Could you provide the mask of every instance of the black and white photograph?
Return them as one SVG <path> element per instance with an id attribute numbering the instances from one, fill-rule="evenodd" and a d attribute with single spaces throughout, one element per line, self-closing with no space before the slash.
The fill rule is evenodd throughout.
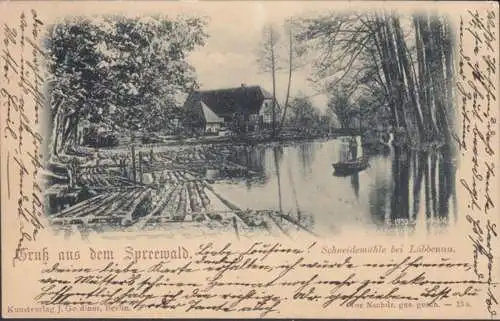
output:
<path id="1" fill-rule="evenodd" d="M 208 235 L 230 230 L 238 238 L 262 233 L 291 237 L 298 231 L 318 236 L 332 236 L 353 228 L 375 230 L 383 233 L 442 232 L 457 219 L 455 181 L 457 140 L 454 134 L 456 104 L 454 83 L 456 59 L 456 31 L 447 16 L 430 11 L 400 12 L 388 10 L 299 10 L 247 13 L 243 3 L 241 12 L 231 16 L 215 15 L 223 5 L 219 4 L 185 14 L 128 15 L 110 14 L 67 17 L 47 26 L 42 48 L 48 53 L 48 88 L 50 111 L 46 118 L 50 140 L 46 147 L 45 212 L 56 232 L 83 235 L 108 231 L 145 231 L 191 235 Z M 247 6 L 257 12 L 259 6 Z"/>

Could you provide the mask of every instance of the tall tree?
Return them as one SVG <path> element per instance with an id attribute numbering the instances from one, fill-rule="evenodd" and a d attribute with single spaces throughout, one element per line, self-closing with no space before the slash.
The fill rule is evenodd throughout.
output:
<path id="1" fill-rule="evenodd" d="M 288 81 L 286 93 L 285 97 L 285 101 L 283 111 L 282 118 L 281 118 L 279 130 L 281 131 L 284 121 L 285 120 L 289 102 L 290 92 L 291 87 L 293 64 L 293 41 L 292 24 L 289 24 L 287 32 L 288 40 Z"/>
<path id="2" fill-rule="evenodd" d="M 328 14 L 310 19 L 303 19 L 301 23 L 302 28 L 298 40 L 315 44 L 308 47 L 319 49 L 320 54 L 316 62 L 316 78 L 329 83 L 329 88 L 347 83 L 357 87 L 360 92 L 371 86 L 382 89 L 386 96 L 386 101 L 392 113 L 392 125 L 395 131 L 404 137 L 399 141 L 413 145 L 449 142 L 452 122 L 453 54 L 451 43 L 452 39 L 449 24 L 441 17 L 425 15 L 401 16 L 395 13 L 382 11 L 342 14 Z M 413 40 L 415 45 L 409 45 Z"/>
<path id="3" fill-rule="evenodd" d="M 77 127 L 83 121 L 109 124 L 112 128 L 132 129 L 152 129 L 166 120 L 175 104 L 176 95 L 196 86 L 196 79 L 193 67 L 186 61 L 186 53 L 202 45 L 207 36 L 204 31 L 205 23 L 203 19 L 195 17 L 172 19 L 160 16 L 154 17 L 129 18 L 117 16 L 108 16 L 93 18 L 69 18 L 51 27 L 49 36 L 44 43 L 50 54 L 49 69 L 52 75 L 51 84 L 53 136 L 52 141 L 52 151 L 56 154 L 66 149 L 68 145 L 75 143 Z"/>
<path id="4" fill-rule="evenodd" d="M 276 112 L 277 108 L 276 95 L 276 74 L 279 67 L 278 64 L 278 60 L 280 35 L 276 26 L 271 24 L 269 24 L 264 27 L 262 32 L 263 34 L 262 42 L 259 49 L 258 61 L 263 71 L 270 73 L 272 78 L 272 92 L 273 96 L 272 107 L 272 132 L 273 138 L 276 134 Z"/>
<path id="5" fill-rule="evenodd" d="M 287 59 L 285 60 L 287 71 L 287 86 L 282 116 L 279 126 L 278 133 L 282 130 L 287 115 L 287 111 L 289 106 L 290 100 L 291 89 L 293 72 L 297 69 L 302 67 L 303 61 L 303 56 L 305 52 L 305 48 L 302 43 L 295 41 L 297 25 L 293 19 L 289 19 L 285 24 L 284 28 L 287 39 Z"/>
<path id="6" fill-rule="evenodd" d="M 263 40 L 259 48 L 257 61 L 263 70 L 271 73 L 273 84 L 273 96 L 276 97 L 276 83 L 278 75 L 280 71 L 286 71 L 287 79 L 286 90 L 284 96 L 285 97 L 283 106 L 281 106 L 275 98 L 272 105 L 274 110 L 273 133 L 274 136 L 279 135 L 287 117 L 287 113 L 290 102 L 290 98 L 293 74 L 295 70 L 301 67 L 302 63 L 302 56 L 305 52 L 303 44 L 295 41 L 296 25 L 294 19 L 288 19 L 283 26 L 284 38 L 282 40 L 281 29 L 275 25 L 269 24 L 263 28 Z"/>

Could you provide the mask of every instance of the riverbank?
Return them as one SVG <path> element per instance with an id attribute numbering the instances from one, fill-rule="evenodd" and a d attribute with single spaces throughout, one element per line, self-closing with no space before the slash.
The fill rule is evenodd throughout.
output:
<path id="1" fill-rule="evenodd" d="M 266 232 L 267 228 L 282 235 L 281 226 L 287 234 L 302 228 L 322 235 L 321 228 L 335 232 L 341 224 L 395 225 L 401 219 L 414 220 L 416 216 L 427 212 L 442 216 L 447 215 L 452 189 L 453 163 L 446 154 L 418 153 L 394 148 L 389 154 L 370 157 L 370 168 L 349 177 L 335 177 L 331 164 L 340 159 L 345 142 L 334 139 L 318 139 L 312 142 L 268 143 L 255 145 L 239 144 L 208 144 L 172 147 L 164 151 L 135 149 L 135 166 L 131 148 L 113 156 L 97 151 L 97 157 L 82 157 L 87 163 L 80 163 L 75 186 L 70 190 L 67 183 L 61 180 L 61 190 L 52 196 L 54 208 L 50 213 L 56 228 L 62 230 L 100 231 L 104 228 L 117 231 L 160 230 L 181 230 L 189 233 L 189 229 L 217 231 L 227 230 L 242 237 L 246 230 L 257 233 Z M 288 217 L 296 221 L 287 228 L 283 227 Z M 425 188 L 429 191 L 423 200 L 416 202 Z M 395 198 L 402 199 L 396 204 L 386 203 Z M 384 218 L 391 216 L 390 223 Z"/>
<path id="2" fill-rule="evenodd" d="M 182 163 L 196 170 L 205 169 L 212 162 L 207 161 L 207 155 L 213 158 L 219 166 L 213 167 L 221 170 L 235 172 L 245 172 L 239 165 L 234 168 L 234 162 L 227 163 L 227 155 L 232 155 L 240 153 L 247 148 L 284 147 L 298 145 L 310 142 L 324 142 L 347 136 L 346 133 L 336 132 L 324 134 L 281 135 L 277 137 L 273 137 L 262 135 L 231 137 L 207 136 L 202 137 L 167 140 L 161 143 L 147 144 L 134 144 L 103 148 L 97 148 L 85 146 L 75 146 L 70 148 L 66 154 L 53 158 L 46 168 L 50 172 L 56 175 L 58 181 L 64 180 L 65 173 L 71 162 L 76 162 L 79 167 L 120 167 L 127 166 L 129 173 L 132 169 L 134 160 L 132 154 L 135 154 L 138 162 L 144 158 L 152 158 L 154 154 L 170 155 L 169 158 L 178 159 L 184 155 L 200 154 L 202 162 L 190 158 L 182 159 Z M 387 144 L 383 144 L 380 140 L 367 139 L 363 138 L 363 152 L 369 155 L 386 154 L 392 150 Z"/>
<path id="3" fill-rule="evenodd" d="M 214 183 L 242 179 L 263 182 L 263 169 L 243 162 L 248 156 L 248 149 L 245 145 L 225 144 L 202 144 L 200 145 L 186 145 L 161 151 L 151 148 L 146 152 L 138 146 L 110 154 L 98 149 L 85 149 L 74 147 L 73 156 L 65 155 L 49 167 L 52 172 L 57 174 L 57 180 L 49 183 L 46 195 L 47 213 L 54 228 L 68 233 L 78 231 L 85 235 L 90 231 L 114 230 L 121 231 L 132 231 L 144 229 L 173 229 L 180 224 L 202 225 L 211 230 L 233 230 L 236 235 L 244 234 L 244 231 L 288 234 L 294 230 L 301 229 L 308 232 L 311 225 L 307 215 L 291 216 L 287 213 L 271 208 L 250 208 L 240 207 L 218 190 Z"/>
<path id="4" fill-rule="evenodd" d="M 359 130 L 347 129 L 339 129 L 327 132 L 311 129 L 305 130 L 287 130 L 275 136 L 271 135 L 269 131 L 257 133 L 251 133 L 238 135 L 222 136 L 209 135 L 192 137 L 184 136 L 155 136 L 138 139 L 133 139 L 130 137 L 122 137 L 118 146 L 110 147 L 98 147 L 102 150 L 110 150 L 122 148 L 133 143 L 138 146 L 149 148 L 154 147 L 183 146 L 210 144 L 240 144 L 255 145 L 259 144 L 288 143 L 317 140 L 318 139 L 331 139 L 345 136 L 360 135 Z"/>

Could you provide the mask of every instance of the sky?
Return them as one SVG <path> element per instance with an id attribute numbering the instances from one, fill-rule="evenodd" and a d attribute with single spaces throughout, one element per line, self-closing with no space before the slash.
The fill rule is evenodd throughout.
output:
<path id="1" fill-rule="evenodd" d="M 260 85 L 268 91 L 272 93 L 272 79 L 270 73 L 262 73 L 256 60 L 258 47 L 262 39 L 262 28 L 268 23 L 273 23 L 278 26 L 282 26 L 285 20 L 291 17 L 325 14 L 330 11 L 370 10 L 386 8 L 389 2 L 348 2 L 326 1 L 270 1 L 266 2 L 248 1 L 244 2 L 236 1 L 219 2 L 215 1 L 197 2 L 191 1 L 192 5 L 185 7 L 188 13 L 206 16 L 210 19 L 207 30 L 210 37 L 204 47 L 198 49 L 190 55 L 189 60 L 196 69 L 202 89 L 213 89 L 239 86 L 243 83 L 249 85 Z M 321 110 L 326 110 L 327 98 L 325 94 L 317 91 L 307 79 L 313 75 L 314 71 L 309 65 L 305 68 L 294 72 L 291 88 L 291 97 L 302 93 L 311 98 L 313 105 Z M 280 101 L 284 101 L 287 83 L 287 76 L 286 71 L 277 75 L 277 89 L 276 96 Z M 390 2 L 391 6 L 398 6 L 399 11 L 414 10 L 419 7 L 412 7 L 411 3 L 406 2 L 400 3 Z M 436 4 L 427 3 L 428 8 Z M 442 7 L 444 13 L 448 9 Z"/>
<path id="2" fill-rule="evenodd" d="M 307 2 L 294 2 L 286 7 L 278 3 L 241 2 L 236 5 L 215 3 L 203 8 L 198 8 L 200 14 L 208 17 L 209 21 L 207 28 L 207 32 L 210 36 L 203 47 L 190 54 L 189 60 L 195 68 L 202 89 L 211 89 L 237 87 L 242 84 L 251 85 L 259 85 L 268 91 L 272 93 L 272 78 L 270 73 L 262 72 L 257 62 L 258 49 L 262 39 L 262 29 L 269 21 L 281 27 L 287 18 L 299 15 L 312 9 Z M 309 66 L 294 72 L 291 87 L 291 97 L 295 96 L 301 93 L 311 97 L 314 105 L 323 110 L 326 108 L 326 96 L 318 93 L 306 79 L 311 76 L 312 71 Z M 276 96 L 279 100 L 284 101 L 288 79 L 286 70 L 277 74 Z"/>
<path id="3" fill-rule="evenodd" d="M 99 15 L 110 14 L 132 16 L 140 16 L 158 13 L 172 17 L 180 15 L 194 16 L 206 16 L 209 20 L 206 31 L 210 36 L 204 46 L 191 53 L 188 59 L 195 69 L 203 89 L 213 89 L 239 86 L 243 83 L 250 85 L 259 85 L 272 93 L 272 79 L 270 73 L 262 73 L 257 63 L 257 51 L 262 38 L 262 28 L 269 22 L 281 27 L 284 21 L 291 17 L 320 14 L 331 11 L 370 10 L 397 6 L 399 10 L 412 10 L 422 7 L 422 3 L 374 1 L 363 2 L 359 1 L 233 1 L 205 1 L 183 0 L 181 1 L 140 1 L 141 5 L 134 1 L 111 1 L 102 6 L 100 2 L 59 2 L 55 5 L 40 6 L 37 10 L 42 17 L 57 19 L 73 14 Z M 324 94 L 318 93 L 307 79 L 314 74 L 310 67 L 295 71 L 291 86 L 291 97 L 296 96 L 300 93 L 310 96 L 315 106 L 322 110 L 326 109 L 327 98 Z M 286 91 L 287 77 L 285 72 L 277 75 L 277 98 L 283 102 Z M 426 2 L 425 7 L 440 6 L 443 12 L 447 12 L 456 7 L 457 3 L 439 4 L 432 2 Z"/>

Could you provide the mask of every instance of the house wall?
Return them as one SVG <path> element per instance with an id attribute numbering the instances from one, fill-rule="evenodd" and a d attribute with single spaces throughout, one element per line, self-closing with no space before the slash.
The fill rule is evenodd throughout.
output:
<path id="1" fill-rule="evenodd" d="M 259 112 L 259 115 L 265 124 L 271 124 L 272 122 L 272 99 L 265 99 L 263 102 Z M 266 114 L 266 110 L 269 110 L 269 113 Z"/>
<path id="2" fill-rule="evenodd" d="M 205 126 L 205 132 L 208 133 L 216 133 L 222 128 L 221 123 L 206 123 Z"/>

